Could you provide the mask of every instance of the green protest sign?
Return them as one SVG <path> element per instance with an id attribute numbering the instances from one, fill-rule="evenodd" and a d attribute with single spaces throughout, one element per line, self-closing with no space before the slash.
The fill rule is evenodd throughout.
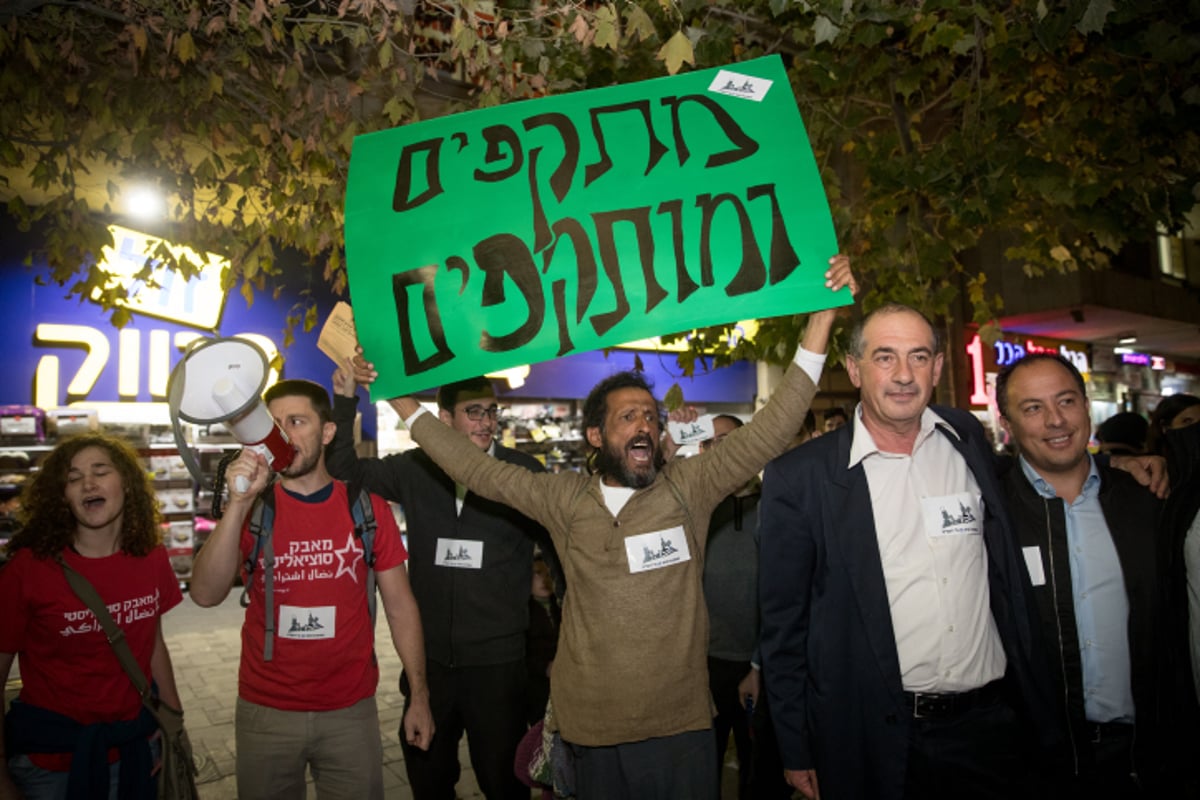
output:
<path id="1" fill-rule="evenodd" d="M 381 373 L 371 390 L 375 398 L 411 393 L 459 379 L 628 341 L 742 319 L 798 313 L 850 303 L 849 293 L 832 294 L 822 285 L 828 259 L 838 251 L 828 205 L 801 119 L 779 57 L 768 57 L 716 69 L 479 110 L 356 137 L 353 144 L 345 212 L 347 264 L 358 339 Z"/>

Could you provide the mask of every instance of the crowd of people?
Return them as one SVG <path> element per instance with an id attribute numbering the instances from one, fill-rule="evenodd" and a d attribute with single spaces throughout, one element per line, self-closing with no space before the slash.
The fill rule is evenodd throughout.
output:
<path id="1" fill-rule="evenodd" d="M 1036 354 L 1002 369 L 996 387 L 1001 423 L 1016 452 L 998 457 L 974 415 L 930 402 L 945 360 L 937 330 L 916 308 L 885 304 L 857 322 L 845 363 L 861 402 L 816 418 L 811 409 L 836 311 L 814 312 L 783 382 L 751 420 L 720 414 L 697 456 L 676 458 L 661 406 L 641 373 L 619 372 L 597 383 L 582 406 L 589 471 L 550 473 L 534 458 L 498 444 L 496 390 L 482 377 L 441 386 L 434 415 L 409 396 L 390 401 L 421 448 L 381 458 L 359 458 L 352 437 L 358 390 L 377 376 L 362 356 L 338 366 L 330 392 L 310 380 L 282 379 L 263 398 L 297 455 L 277 476 L 255 450 L 245 448 L 226 470 L 227 509 L 196 557 L 189 593 L 200 606 L 221 604 L 241 577 L 246 592 L 235 728 L 239 798 L 304 798 L 310 774 L 319 798 L 383 798 L 374 627 L 377 599 L 403 670 L 400 741 L 414 798 L 454 799 L 462 737 L 482 793 L 489 798 L 528 798 L 539 781 L 545 795 L 593 800 L 717 799 L 726 748 L 733 741 L 739 798 L 1145 798 L 1198 796 L 1190 760 L 1200 742 L 1200 398 L 1166 397 L 1147 422 L 1143 441 L 1093 456 L 1085 381 L 1070 361 Z M 154 797 L 157 728 L 106 637 L 64 574 L 73 569 L 95 585 L 162 703 L 180 707 L 161 617 L 183 599 L 160 540 L 156 499 L 135 451 L 113 436 L 89 434 L 60 442 L 26 486 L 0 585 L 0 675 L 20 659 L 22 692 L 6 711 L 0 747 L 0 798 Z M 832 258 L 826 287 L 858 291 L 846 258 Z M 404 508 L 408 543 L 403 543 L 387 500 Z M 1104 434 L 1128 433 L 1125 419 Z"/>

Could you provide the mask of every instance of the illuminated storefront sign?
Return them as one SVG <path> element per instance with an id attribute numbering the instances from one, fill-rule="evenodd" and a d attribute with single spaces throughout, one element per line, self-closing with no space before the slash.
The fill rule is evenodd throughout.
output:
<path id="1" fill-rule="evenodd" d="M 186 280 L 157 261 L 152 261 L 150 278 L 146 281 L 137 277 L 143 270 L 148 256 L 163 240 L 112 224 L 109 229 L 113 237 L 115 247 L 103 249 L 98 269 L 110 276 L 103 287 L 93 291 L 92 300 L 99 300 L 105 290 L 122 289 L 128 294 L 127 299 L 118 300 L 117 304 L 131 311 L 211 331 L 217 328 L 226 297 L 222 284 L 224 274 L 231 264 L 228 260 L 210 253 L 204 256 L 185 246 L 163 242 L 176 258 L 189 260 L 202 265 L 199 276 Z"/>
<path id="2" fill-rule="evenodd" d="M 1148 367 L 1153 370 L 1160 371 L 1167 370 L 1166 357 L 1134 352 L 1120 353 L 1120 360 L 1122 364 L 1133 366 Z"/>
<path id="3" fill-rule="evenodd" d="M 42 408 L 58 407 L 64 397 L 75 403 L 86 402 L 91 398 L 101 375 L 110 364 L 115 363 L 117 378 L 117 400 L 131 400 L 148 393 L 153 400 L 165 400 L 169 375 L 173 364 L 172 351 L 181 352 L 201 334 L 195 332 L 154 329 L 143 331 L 128 328 L 118 331 L 110 326 L 106 328 L 67 324 L 40 323 L 35 328 L 34 343 L 39 351 L 64 349 L 84 352 L 83 361 L 68 376 L 64 376 L 60 352 L 41 355 L 37 363 L 34 379 L 33 404 Z M 256 333 L 239 333 L 263 349 L 269 362 L 278 355 L 278 347 L 269 337 Z M 278 373 L 272 369 L 268 384 L 278 379 Z M 143 334 L 147 345 L 147 358 L 142 356 Z M 65 396 L 61 388 L 65 377 L 66 383 Z M 143 363 L 147 367 L 143 384 Z M 116 342 L 114 361 L 113 338 Z"/>
<path id="4" fill-rule="evenodd" d="M 1090 361 L 1086 345 L 1081 343 L 1063 342 L 1038 337 L 1012 336 L 998 340 L 990 347 L 985 346 L 977 332 L 969 341 L 965 349 L 970 358 L 972 370 L 972 390 L 969 402 L 974 406 L 987 406 L 990 400 L 987 388 L 987 374 L 1014 363 L 1030 354 L 1055 353 L 1070 361 L 1085 377 L 1090 371 Z"/>

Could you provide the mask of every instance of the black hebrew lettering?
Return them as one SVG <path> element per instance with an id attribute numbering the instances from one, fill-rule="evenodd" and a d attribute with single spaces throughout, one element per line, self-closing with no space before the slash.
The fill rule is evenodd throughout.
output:
<path id="1" fill-rule="evenodd" d="M 443 192 L 440 180 L 439 158 L 442 139 L 438 138 L 405 145 L 400 156 L 393 200 L 393 210 L 400 213 L 419 207 Z M 425 152 L 425 190 L 412 197 L 413 165 L 414 155 Z"/>
<path id="2" fill-rule="evenodd" d="M 450 138 L 458 144 L 458 152 L 461 153 L 467 146 L 469 141 L 467 133 L 463 132 L 455 132 Z"/>
<path id="3" fill-rule="evenodd" d="M 569 328 L 567 323 L 565 305 L 566 305 L 565 294 L 566 280 L 560 279 L 552 282 L 552 294 L 559 339 L 559 348 L 557 356 L 562 356 L 571 352 L 574 346 L 570 337 Z"/>
<path id="4" fill-rule="evenodd" d="M 710 97 L 703 95 L 685 95 L 677 97 L 666 97 L 661 99 L 662 104 L 670 107 L 674 142 L 681 167 L 690 157 L 690 151 L 687 146 L 680 118 L 680 110 L 684 103 L 691 102 L 698 103 L 711 113 L 722 131 L 734 146 L 728 150 L 711 154 L 706 163 L 706 168 L 713 168 L 733 163 L 750 157 L 758 151 L 760 145 L 750 137 L 724 108 Z"/>
<path id="5" fill-rule="evenodd" d="M 437 265 L 429 265 L 395 274 L 392 279 L 394 300 L 396 304 L 401 350 L 406 375 L 411 376 L 431 369 L 453 359 L 454 355 L 447 344 L 434 290 L 434 281 L 437 271 Z M 413 339 L 412 319 L 409 310 L 407 286 L 419 284 L 422 288 L 422 302 L 425 320 L 436 352 L 423 359 L 418 356 Z"/>
<path id="6" fill-rule="evenodd" d="M 517 173 L 523 165 L 524 155 L 520 140 L 516 132 L 507 125 L 490 125 L 482 130 L 482 134 L 487 144 L 484 161 L 487 165 L 509 160 L 508 165 L 496 172 L 486 172 L 480 168 L 474 171 L 474 180 L 482 182 L 499 182 Z M 501 145 L 507 146 L 507 153 L 502 151 Z"/>
<path id="7" fill-rule="evenodd" d="M 590 240 L 580 223 L 571 217 L 556 222 L 553 227 L 555 238 L 554 245 L 543 254 L 547 268 L 554 253 L 565 237 L 570 240 L 576 253 L 578 283 L 576 303 L 576 323 L 581 322 L 593 299 L 598 286 L 598 271 Z M 614 289 L 616 306 L 612 311 L 591 316 L 591 322 L 597 334 L 602 335 L 628 315 L 630 308 L 616 259 L 612 258 L 604 263 L 605 271 Z"/>
<path id="8" fill-rule="evenodd" d="M 738 272 L 725 288 L 725 293 L 731 297 L 753 292 L 762 288 L 766 279 L 766 268 L 756 242 L 747 212 L 739 198 L 729 193 L 721 193 L 714 196 L 706 193 L 697 196 L 696 206 L 702 209 L 700 249 L 701 253 L 701 284 L 708 287 L 714 284 L 711 244 L 712 227 L 715 213 L 722 205 L 728 203 L 737 215 L 742 246 L 742 260 Z"/>
<path id="9" fill-rule="evenodd" d="M 649 146 L 649 154 L 647 166 L 644 174 L 648 175 L 669 150 L 655 135 L 650 114 L 649 99 L 635 101 L 590 109 L 591 126 L 600 151 L 600 159 L 597 163 L 586 166 L 584 187 L 588 186 L 612 168 L 613 163 L 609 153 L 603 130 L 600 124 L 600 115 L 605 114 L 614 114 L 635 111 L 641 114 L 646 129 Z"/>
<path id="10" fill-rule="evenodd" d="M 790 241 L 783 216 L 775 190 L 775 184 L 765 184 L 748 188 L 747 198 L 752 201 L 764 196 L 769 197 L 772 211 L 772 229 L 769 256 L 769 283 L 774 286 L 788 277 L 800 263 L 799 259 Z"/>
<path id="11" fill-rule="evenodd" d="M 591 243 L 581 224 L 573 218 L 565 218 L 553 224 L 554 244 L 543 252 L 543 272 L 547 272 L 556 250 L 566 237 L 570 241 L 575 252 L 575 257 L 577 276 L 576 313 L 575 324 L 581 323 L 598 287 L 598 271 Z"/>
<path id="12" fill-rule="evenodd" d="M 545 298 L 539 273 L 528 248 L 518 237 L 502 232 L 478 243 L 473 250 L 476 263 L 485 274 L 481 305 L 485 308 L 502 304 L 506 301 L 505 276 L 509 276 L 527 303 L 529 310 L 527 318 L 516 330 L 502 336 L 494 336 L 485 330 L 481 333 L 480 348 L 489 352 L 502 352 L 517 349 L 532 340 L 541 328 L 545 312 Z"/>
<path id="13" fill-rule="evenodd" d="M 458 256 L 449 256 L 446 260 L 446 265 L 447 269 L 459 272 L 461 277 L 461 282 L 458 293 L 461 296 L 465 290 L 469 279 L 469 266 L 465 260 Z"/>
<path id="14" fill-rule="evenodd" d="M 597 238 L 600 257 L 605 270 L 616 287 L 620 272 L 620 261 L 614 241 L 614 226 L 620 222 L 632 223 L 637 241 L 639 258 L 646 290 L 646 313 L 652 311 L 668 294 L 658 282 L 654 274 L 654 241 L 649 219 L 650 207 L 640 207 L 622 210 L 592 214 L 597 230 Z"/>
<path id="15" fill-rule="evenodd" d="M 527 118 L 523 123 L 525 130 L 530 132 L 539 127 L 553 127 L 561 137 L 564 149 L 564 157 L 551 176 L 550 184 L 556 198 L 560 203 L 564 200 L 570 188 L 580 155 L 580 138 L 573 124 L 566 115 L 559 113 L 546 113 Z"/>
<path id="16" fill-rule="evenodd" d="M 579 160 L 580 144 L 578 133 L 568 117 L 560 113 L 551 113 L 533 116 L 523 121 L 525 131 L 531 131 L 540 127 L 554 127 L 563 142 L 564 154 L 562 159 L 551 175 L 550 185 L 556 199 L 561 203 L 568 193 Z M 534 252 L 541 252 L 550 245 L 552 240 L 539 187 L 539 164 L 544 147 L 537 147 L 530 150 L 529 185 L 533 208 Z"/>
<path id="17" fill-rule="evenodd" d="M 660 203 L 657 210 L 658 214 L 666 213 L 670 215 L 672 236 L 676 268 L 677 302 L 682 303 L 699 288 L 690 274 L 686 265 L 682 219 L 682 200 L 676 199 Z"/>
<path id="18" fill-rule="evenodd" d="M 530 154 L 530 167 L 528 176 L 530 196 L 532 203 L 532 218 L 534 233 L 534 252 L 541 252 L 552 244 L 552 239 L 538 185 L 538 178 L 537 165 L 540 159 L 542 148 L 533 148 Z"/>

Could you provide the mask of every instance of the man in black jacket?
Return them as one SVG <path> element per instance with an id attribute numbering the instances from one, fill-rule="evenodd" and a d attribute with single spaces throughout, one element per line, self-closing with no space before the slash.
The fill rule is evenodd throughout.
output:
<path id="1" fill-rule="evenodd" d="M 1163 645 L 1163 586 L 1157 530 L 1160 502 L 1126 473 L 1098 464 L 1087 451 L 1091 428 L 1083 377 L 1070 362 L 1056 354 L 1034 354 L 1005 368 L 998 376 L 996 390 L 1003 428 L 1014 438 L 1020 455 L 1004 478 L 1009 508 L 1030 576 L 1057 691 L 1059 713 L 1069 732 L 1070 751 L 1057 778 L 1058 797 L 1115 798 L 1175 796 L 1165 774 L 1170 760 L 1166 748 L 1177 746 L 1164 727 L 1173 699 L 1165 695 L 1173 657 Z"/>
<path id="2" fill-rule="evenodd" d="M 356 405 L 355 384 L 339 372 L 334 378 L 336 396 L 333 416 L 338 431 L 325 456 L 331 473 L 344 480 L 361 480 L 366 489 L 403 506 L 407 528 L 410 580 L 420 609 L 425 639 L 428 683 L 436 733 L 427 753 L 406 745 L 401 737 L 408 777 L 416 800 L 453 800 L 459 775 L 458 745 L 465 730 L 478 785 L 489 800 L 528 799 L 530 791 L 515 778 L 513 767 L 516 748 L 525 731 L 527 680 L 525 654 L 535 541 L 557 568 L 550 539 L 542 527 L 505 505 L 487 500 L 459 487 L 420 449 L 375 459 L 357 459 L 351 434 Z M 494 441 L 498 408 L 492 384 L 482 377 L 442 386 L 437 395 L 440 419 L 498 459 L 538 471 L 545 469 L 534 457 L 501 446 Z"/>

